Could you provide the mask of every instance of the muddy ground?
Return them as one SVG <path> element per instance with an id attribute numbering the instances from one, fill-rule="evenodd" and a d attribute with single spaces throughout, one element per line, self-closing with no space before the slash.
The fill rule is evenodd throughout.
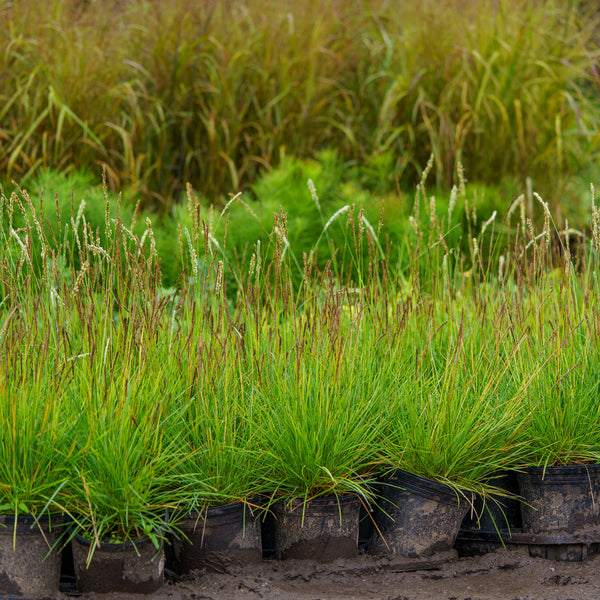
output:
<path id="1" fill-rule="evenodd" d="M 600 554 L 581 562 L 557 562 L 539 558 L 531 558 L 525 547 L 517 550 L 502 549 L 479 557 L 458 559 L 455 551 L 427 559 L 412 560 L 364 556 L 353 559 L 339 560 L 328 564 L 296 560 L 267 562 L 247 568 L 231 566 L 223 573 L 194 572 L 180 581 L 168 580 L 161 590 L 150 596 L 103 594 L 76 597 L 100 600 L 140 600 L 146 598 L 159 600 L 407 600 L 600 600 Z M 75 597 L 64 595 L 65 600 Z"/>

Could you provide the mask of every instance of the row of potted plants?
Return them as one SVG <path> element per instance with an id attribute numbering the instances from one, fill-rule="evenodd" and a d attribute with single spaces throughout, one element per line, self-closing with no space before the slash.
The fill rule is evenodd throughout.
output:
<path id="1" fill-rule="evenodd" d="M 193 570 L 228 572 L 231 566 L 251 566 L 263 560 L 264 544 L 261 531 L 261 520 L 266 512 L 251 502 L 235 502 L 177 516 L 175 532 L 164 515 L 162 528 L 127 542 L 103 542 L 97 545 L 91 558 L 90 547 L 95 541 L 75 532 L 69 545 L 74 561 L 76 587 L 79 592 L 118 592 L 151 593 L 164 585 L 165 558 L 172 575 L 181 576 Z M 523 498 L 523 526 L 513 539 L 509 530 L 508 544 L 526 543 L 532 556 L 544 556 L 558 560 L 581 560 L 598 550 L 598 507 L 594 502 L 600 490 L 600 465 L 574 466 L 570 467 L 548 467 L 544 475 L 536 468 L 524 470 L 520 476 Z M 373 496 L 377 504 L 368 550 L 373 554 L 397 555 L 406 560 L 445 552 L 450 559 L 461 523 L 471 506 L 460 499 L 450 486 L 400 470 L 393 470 L 384 478 L 382 491 Z M 305 499 L 279 500 L 272 505 L 275 555 L 277 559 L 299 558 L 326 561 L 357 556 L 360 530 L 361 496 L 351 493 Z M 0 568 L 3 574 L 3 589 L 9 594 L 30 597 L 45 596 L 57 592 L 61 565 L 59 550 L 65 547 L 65 537 L 74 532 L 74 523 L 60 515 L 45 517 L 0 517 L 3 526 L 10 530 L 0 536 Z M 497 529 L 504 519 L 503 515 L 494 525 Z"/>
<path id="2" fill-rule="evenodd" d="M 94 232 L 86 225 L 84 209 L 75 213 L 60 231 L 47 231 L 26 193 L 2 196 L 1 325 L 0 415 L 3 433 L 0 487 L 0 511 L 12 517 L 50 518 L 56 530 L 57 516 L 68 515 L 68 530 L 88 571 L 105 543 L 130 543 L 147 537 L 154 557 L 166 532 L 183 526 L 184 516 L 240 500 L 267 508 L 302 506 L 319 497 L 357 495 L 365 505 L 385 510 L 372 488 L 381 475 L 395 468 L 449 487 L 466 507 L 474 493 L 484 497 L 500 492 L 488 476 L 501 469 L 599 462 L 597 367 L 599 322 L 594 274 L 598 259 L 589 244 L 577 269 L 563 247 L 558 269 L 545 231 L 510 240 L 496 272 L 491 242 L 489 263 L 481 259 L 484 231 L 471 247 L 468 262 L 462 250 L 444 248 L 442 226 L 431 202 L 425 231 L 416 220 L 412 270 L 397 274 L 375 231 L 358 212 L 345 225 L 348 238 L 355 238 L 352 274 L 317 264 L 316 259 L 305 255 L 300 284 L 283 214 L 277 217 L 267 264 L 257 243 L 244 273 L 204 221 L 181 233 L 182 280 L 177 290 L 162 290 L 151 222 L 141 238 L 107 211 L 105 232 Z M 236 297 L 227 294 L 228 282 L 236 284 Z M 33 235 L 41 256 L 32 254 Z M 200 214 L 190 198 L 192 215 Z"/>
<path id="3" fill-rule="evenodd" d="M 358 495 L 365 504 L 387 509 L 373 493 L 372 484 L 392 466 L 451 487 L 466 511 L 472 492 L 485 496 L 495 491 L 487 476 L 501 468 L 594 462 L 597 450 L 592 409 L 597 399 L 591 390 L 580 411 L 571 395 L 562 403 L 549 388 L 541 395 L 538 376 L 525 386 L 523 376 L 533 372 L 538 351 L 527 336 L 511 356 L 494 344 L 475 343 L 479 322 L 448 321 L 428 343 L 420 357 L 407 341 L 390 356 L 388 342 L 379 343 L 373 332 L 357 324 L 333 336 L 314 327 L 303 338 L 289 326 L 279 328 L 275 359 L 269 342 L 267 355 L 254 348 L 246 355 L 233 328 L 207 339 L 219 356 L 196 342 L 196 350 L 204 360 L 183 358 L 186 348 L 174 352 L 165 344 L 142 358 L 142 347 L 108 325 L 97 349 L 66 358 L 48 335 L 32 338 L 28 346 L 16 342 L 26 334 L 16 323 L 7 325 L 5 356 L 13 361 L 3 375 L 0 409 L 5 433 L 3 503 L 7 515 L 69 516 L 73 533 L 86 540 L 78 551 L 88 567 L 103 543 L 131 542 L 149 536 L 152 557 L 168 528 L 177 529 L 184 515 L 244 499 L 262 507 L 306 505 L 317 497 Z M 550 417 L 565 422 L 572 440 L 536 432 Z M 208 369 L 202 385 L 188 381 L 180 366 Z M 567 341 L 572 352 L 584 352 L 575 339 Z M 553 455 L 569 450 L 568 459 L 562 462 Z M 299 344 L 314 344 L 299 357 Z M 256 502 L 255 495 L 267 493 L 269 499 Z M 390 545 L 389 535 L 382 531 L 385 547 Z M 165 525 L 166 510 L 175 516 Z M 555 352 L 552 359 L 569 359 Z M 405 479 L 395 485 L 406 489 Z"/>

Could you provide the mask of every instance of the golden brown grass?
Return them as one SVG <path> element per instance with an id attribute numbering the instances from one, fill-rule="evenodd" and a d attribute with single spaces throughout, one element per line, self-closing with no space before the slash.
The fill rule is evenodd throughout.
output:
<path id="1" fill-rule="evenodd" d="M 189 182 L 211 200 L 246 185 L 289 154 L 305 158 L 326 147 L 334 147 L 343 160 L 371 166 L 382 160 L 388 170 L 387 184 L 393 186 L 395 176 L 417 182 L 421 168 L 432 151 L 436 157 L 434 169 L 437 184 L 451 184 L 457 161 L 463 162 L 472 179 L 492 183 L 506 177 L 533 177 L 535 190 L 559 194 L 558 183 L 597 156 L 598 120 L 593 94 L 598 86 L 592 70 L 596 57 L 594 18 L 585 15 L 584 3 L 510 1 L 412 1 L 407 2 L 308 0 L 282 2 L 200 1 L 50 1 L 42 12 L 35 0 L 25 0 L 2 7 L 4 27 L 0 30 L 0 171 L 20 180 L 41 166 L 68 169 L 106 164 L 114 188 L 133 185 L 154 207 L 167 207 Z"/>

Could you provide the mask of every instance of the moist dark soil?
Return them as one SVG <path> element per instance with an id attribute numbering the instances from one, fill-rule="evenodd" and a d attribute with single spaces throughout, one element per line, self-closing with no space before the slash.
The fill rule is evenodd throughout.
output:
<path id="1" fill-rule="evenodd" d="M 281 502 L 273 506 L 275 553 L 276 557 L 284 559 L 312 559 L 319 562 L 328 562 L 337 557 L 342 558 L 355 557 L 357 552 L 356 540 L 359 532 L 360 499 L 356 496 L 348 495 L 340 499 L 328 497 L 313 499 L 304 506 L 302 501 L 297 501 L 290 506 Z"/>
<path id="2" fill-rule="evenodd" d="M 600 554 L 579 562 L 560 562 L 531 557 L 524 546 L 516 550 L 502 549 L 477 557 L 459 559 L 454 551 L 422 559 L 410 559 L 364 556 L 325 563 L 308 560 L 291 560 L 267 562 L 247 567 L 229 566 L 221 573 L 194 571 L 179 580 L 169 579 L 161 589 L 146 598 L 157 600 L 383 600 L 598 600 L 600 596 Z M 132 594 L 91 594 L 76 596 L 83 599 L 109 600 L 141 600 L 144 596 Z"/>
<path id="3" fill-rule="evenodd" d="M 85 592 L 89 590 L 107 591 L 114 589 L 150 593 L 161 588 L 164 558 L 153 560 L 158 551 L 147 537 L 136 543 L 137 554 L 133 552 L 132 545 L 128 543 L 122 544 L 107 544 L 108 550 L 104 545 L 95 550 L 94 560 L 88 569 L 86 564 L 91 541 L 75 536 L 71 543 L 74 561 L 74 569 L 79 578 L 81 591 Z"/>

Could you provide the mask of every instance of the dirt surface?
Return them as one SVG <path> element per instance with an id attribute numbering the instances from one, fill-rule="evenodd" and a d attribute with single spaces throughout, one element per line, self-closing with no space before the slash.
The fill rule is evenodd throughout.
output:
<path id="1" fill-rule="evenodd" d="M 231 567 L 227 573 L 208 573 L 195 571 L 189 576 L 176 582 L 170 579 L 159 591 L 149 596 L 116 594 L 94 594 L 75 597 L 100 600 L 139 600 L 144 598 L 162 600 L 376 600 L 600 600 L 600 554 L 581 562 L 558 562 L 530 557 L 525 548 L 518 550 L 499 550 L 479 557 L 458 559 L 454 552 L 425 559 L 400 559 L 364 556 L 323 564 L 308 560 L 273 561 L 245 568 Z M 74 598 L 65 594 L 62 599 Z"/>

